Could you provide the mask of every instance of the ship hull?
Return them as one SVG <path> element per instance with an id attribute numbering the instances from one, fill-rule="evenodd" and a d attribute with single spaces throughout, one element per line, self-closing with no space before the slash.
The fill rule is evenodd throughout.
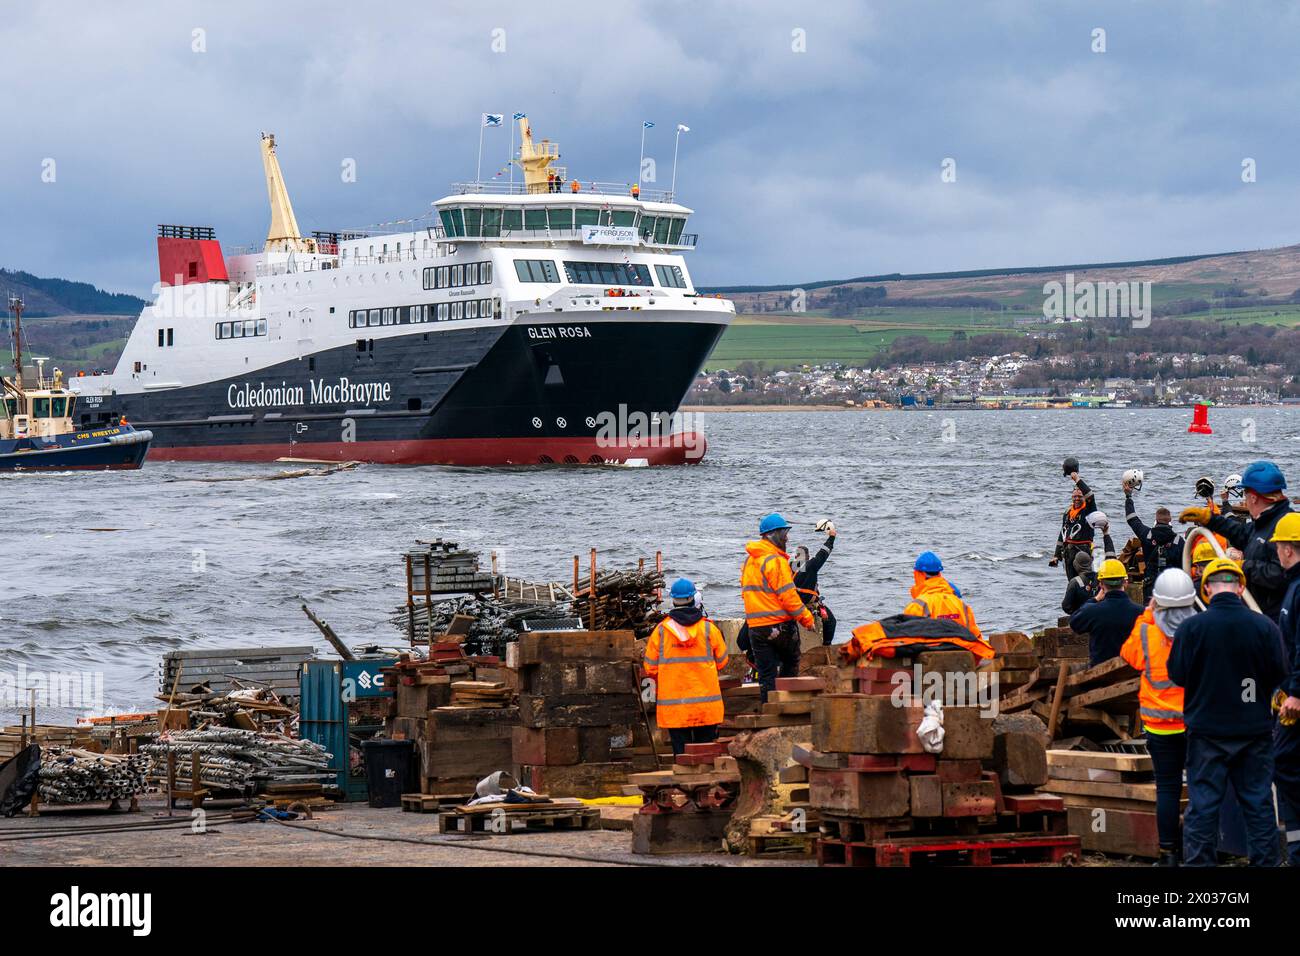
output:
<path id="1" fill-rule="evenodd" d="M 141 468 L 149 450 L 150 442 L 148 434 L 115 427 L 113 433 L 122 437 L 117 441 L 77 439 L 71 436 L 59 436 L 57 444 L 51 443 L 46 447 L 29 447 L 18 450 L 11 447 L 19 443 L 12 441 L 0 443 L 0 472 L 25 471 L 116 470 L 135 470 Z"/>
<path id="2" fill-rule="evenodd" d="M 412 332 L 313 352 L 248 374 L 207 383 L 132 394 L 116 393 L 81 403 L 82 412 L 108 421 L 122 415 L 155 435 L 151 456 L 156 460 L 201 461 L 263 461 L 291 457 L 401 464 L 498 465 L 623 463 L 661 465 L 697 462 L 704 452 L 703 437 L 691 432 L 671 436 L 666 427 L 725 327 L 722 323 L 656 320 L 641 321 L 589 319 L 558 323 L 520 323 L 453 330 L 416 326 Z"/>

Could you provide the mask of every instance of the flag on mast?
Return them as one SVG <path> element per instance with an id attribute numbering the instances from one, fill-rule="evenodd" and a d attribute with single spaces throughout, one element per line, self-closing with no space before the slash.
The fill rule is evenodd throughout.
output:
<path id="1" fill-rule="evenodd" d="M 497 127 L 503 125 L 504 114 L 482 113 L 482 128 Z"/>

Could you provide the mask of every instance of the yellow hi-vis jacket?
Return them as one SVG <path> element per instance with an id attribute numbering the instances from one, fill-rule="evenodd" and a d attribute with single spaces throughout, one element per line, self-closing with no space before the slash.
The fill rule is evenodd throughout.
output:
<path id="1" fill-rule="evenodd" d="M 907 615 L 952 620 L 962 625 L 979 639 L 984 640 L 983 636 L 975 621 L 974 615 L 968 604 L 955 594 L 950 583 L 940 575 L 929 577 L 920 572 L 914 572 L 915 584 L 911 591 L 913 600 L 902 612 Z"/>
<path id="2" fill-rule="evenodd" d="M 725 641 L 719 628 L 704 617 L 687 628 L 669 616 L 664 619 L 648 637 L 645 647 L 644 669 L 656 682 L 656 722 L 662 728 L 678 728 L 719 725 L 723 720 L 725 711 L 717 673 L 727 665 L 728 657 Z"/>
<path id="3" fill-rule="evenodd" d="M 741 572 L 741 587 L 746 623 L 752 628 L 781 624 L 796 619 L 804 628 L 811 629 L 815 626 L 815 620 L 796 590 L 788 554 L 766 539 L 760 539 L 746 543 L 747 558 Z"/>

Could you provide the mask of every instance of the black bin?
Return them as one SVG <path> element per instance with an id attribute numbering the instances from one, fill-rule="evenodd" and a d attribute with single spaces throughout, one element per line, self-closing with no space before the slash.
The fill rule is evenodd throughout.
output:
<path id="1" fill-rule="evenodd" d="M 408 740 L 372 739 L 363 741 L 369 806 L 373 808 L 399 808 L 401 795 L 416 791 L 413 742 Z"/>

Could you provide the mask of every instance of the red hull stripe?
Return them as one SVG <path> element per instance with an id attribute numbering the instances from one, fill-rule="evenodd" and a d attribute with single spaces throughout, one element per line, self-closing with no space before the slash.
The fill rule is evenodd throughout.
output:
<path id="1" fill-rule="evenodd" d="M 660 439 L 601 444 L 594 438 L 426 439 L 386 442 L 310 442 L 280 443 L 161 447 L 155 445 L 149 450 L 149 461 L 234 461 L 265 462 L 287 457 L 336 461 L 361 461 L 371 463 L 420 465 L 437 464 L 471 466 L 620 463 L 644 459 L 651 466 L 699 463 L 708 446 L 702 434 L 691 432 Z"/>

